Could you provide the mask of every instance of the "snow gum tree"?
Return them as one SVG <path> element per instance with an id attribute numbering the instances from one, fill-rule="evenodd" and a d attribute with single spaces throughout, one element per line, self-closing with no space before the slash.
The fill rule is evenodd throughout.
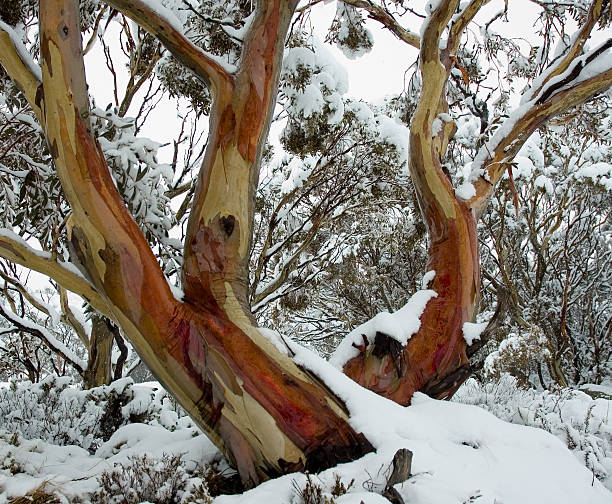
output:
<path id="1" fill-rule="evenodd" d="M 111 175 L 113 157 L 102 148 L 108 139 L 96 132 L 86 78 L 81 35 L 82 25 L 78 0 L 47 0 L 39 2 L 38 44 L 23 45 L 23 29 L 3 21 L 0 25 L 0 62 L 25 99 L 40 126 L 70 211 L 65 223 L 67 254 L 41 253 L 9 229 L 0 232 L 0 257 L 51 276 L 60 286 L 83 297 L 96 310 L 118 324 L 155 375 L 237 468 L 245 485 L 250 486 L 277 475 L 296 470 L 317 470 L 359 457 L 373 449 L 369 441 L 351 426 L 348 409 L 327 385 L 276 348 L 257 327 L 249 302 L 249 264 L 259 170 L 278 91 L 284 47 L 295 15 L 304 12 L 296 0 L 263 0 L 231 3 L 128 0 L 106 0 L 102 16 L 126 16 L 149 33 L 175 58 L 161 64 L 160 79 L 172 80 L 171 64 L 187 68 L 193 77 L 179 83 L 209 116 L 207 143 L 191 200 L 182 256 L 182 295 L 175 295 L 141 226 L 134 218 L 140 207 L 133 207 Z M 466 31 L 487 0 L 428 2 L 419 36 L 403 27 L 386 3 L 346 1 L 341 4 L 330 38 L 355 57 L 372 45 L 361 12 L 380 22 L 409 45 L 419 48 L 419 83 L 409 134 L 409 169 L 429 236 L 428 269 L 434 272 L 419 328 L 404 345 L 383 331 L 354 343 L 354 353 L 343 366 L 346 374 L 365 387 L 407 406 L 418 389 L 437 397 L 449 397 L 470 372 L 463 326 L 476 316 L 480 282 L 476 225 L 503 174 L 527 138 L 549 119 L 601 93 L 612 84 L 611 40 L 590 49 L 585 43 L 596 26 L 609 26 L 608 1 L 579 2 L 578 30 L 572 38 L 563 37 L 558 55 L 542 57 L 541 75 L 528 84 L 522 103 L 495 131 L 483 128 L 481 147 L 463 184 L 455 189 L 442 161 L 456 129 L 450 108 L 451 78 L 459 72 L 469 93 L 469 74 L 460 58 Z M 403 2 L 391 2 L 400 11 Z"/>

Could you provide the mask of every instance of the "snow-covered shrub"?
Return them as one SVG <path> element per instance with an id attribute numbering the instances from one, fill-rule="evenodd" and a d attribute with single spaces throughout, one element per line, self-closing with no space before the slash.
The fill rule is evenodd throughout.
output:
<path id="1" fill-rule="evenodd" d="M 9 387 L 0 388 L 0 429 L 13 433 L 18 431 L 25 439 L 38 439 L 60 445 L 78 445 L 92 453 L 120 427 L 130 422 L 150 422 L 171 423 L 172 405 L 165 398 L 165 393 L 150 386 L 134 385 L 130 377 L 114 381 L 111 385 L 85 390 L 73 386 L 71 378 L 59 378 L 50 376 L 35 385 L 30 382 L 12 382 Z"/>
<path id="2" fill-rule="evenodd" d="M 335 504 L 338 497 L 347 493 L 354 483 L 354 478 L 346 486 L 338 474 L 335 475 L 335 481 L 333 487 L 327 491 L 322 483 L 317 483 L 309 473 L 306 473 L 306 481 L 304 486 L 299 485 L 295 479 L 292 483 L 294 494 L 292 504 Z"/>
<path id="3" fill-rule="evenodd" d="M 191 478 L 181 464 L 181 456 L 164 454 L 161 458 L 150 457 L 145 454 L 141 456 L 132 456 L 124 463 L 116 464 L 114 468 L 101 474 L 99 478 L 100 490 L 94 493 L 91 500 L 92 504 L 138 504 L 145 501 L 155 504 L 177 504 L 181 503 L 204 504 L 212 503 L 206 484 L 201 478 Z"/>
<path id="4" fill-rule="evenodd" d="M 536 364 L 548 362 L 551 356 L 550 344 L 538 326 L 532 326 L 526 331 L 512 332 L 500 343 L 498 348 L 492 352 L 486 357 L 484 365 L 484 373 L 488 378 L 499 379 L 503 374 L 508 373 L 518 380 L 519 384 L 524 387 L 530 387 L 530 377 L 536 373 Z"/>
<path id="5" fill-rule="evenodd" d="M 504 372 L 497 381 L 482 383 L 470 378 L 458 391 L 452 400 L 462 403 L 480 406 L 505 421 L 544 429 L 564 441 L 570 450 L 609 488 L 612 484 L 612 426 L 610 415 L 612 400 L 602 397 L 595 399 L 581 390 L 566 388 L 553 391 L 529 389 L 523 389 L 518 386 L 516 378 Z"/>

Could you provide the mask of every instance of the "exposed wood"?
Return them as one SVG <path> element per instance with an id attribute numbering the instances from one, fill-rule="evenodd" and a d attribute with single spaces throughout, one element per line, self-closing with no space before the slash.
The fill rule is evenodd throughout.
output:
<path id="1" fill-rule="evenodd" d="M 385 488 L 382 493 L 383 497 L 387 498 L 392 504 L 405 504 L 405 502 L 401 495 L 393 486 L 407 480 L 410 476 L 413 453 L 409 450 L 404 448 L 399 450 L 398 450 L 394 456 L 392 463 L 393 470 L 387 480 Z"/>
<path id="2" fill-rule="evenodd" d="M 350 427 L 344 405 L 322 384 L 296 367 L 257 331 L 238 299 L 241 294 L 236 280 L 249 246 L 250 209 L 244 196 L 252 193 L 257 164 L 273 106 L 285 32 L 278 30 L 288 24 L 294 5 L 279 1 L 261 3 L 265 8 L 256 16 L 254 32 L 245 46 L 246 62 L 240 69 L 233 96 L 215 95 L 219 115 L 212 117 L 210 150 L 206 157 L 187 248 L 185 302 L 175 299 L 143 234 L 129 214 L 112 181 L 101 148 L 88 130 L 86 92 L 78 25 L 76 0 L 49 0 L 41 4 L 41 48 L 45 94 L 44 125 L 60 180 L 73 211 L 69 224 L 69 236 L 75 259 L 108 303 L 116 319 L 151 370 L 238 469 L 244 484 L 249 486 L 273 476 L 300 469 L 318 470 L 356 457 L 372 449 L 369 442 Z"/>
<path id="3" fill-rule="evenodd" d="M 437 292 L 437 296 L 429 301 L 422 315 L 420 328 L 403 349 L 399 366 L 396 352 L 379 348 L 376 342 L 364 353 L 347 362 L 344 368 L 345 373 L 364 386 L 401 404 L 408 405 L 414 392 L 418 390 L 436 391 L 435 397 L 449 397 L 465 378 L 454 371 L 467 365 L 466 346 L 463 337 L 463 324 L 474 319 L 480 286 L 476 221 L 467 205 L 456 198 L 450 181 L 442 169 L 440 160 L 447 143 L 447 138 L 433 138 L 432 123 L 438 113 L 447 111 L 444 93 L 450 67 L 442 64 L 438 47 L 441 34 L 457 5 L 457 1 L 445 1 L 433 12 L 423 34 L 420 59 L 423 87 L 419 102 L 411 123 L 410 146 L 410 169 L 422 214 L 429 233 L 429 256 L 427 270 L 434 270 L 436 274 L 430 288 Z M 452 134 L 452 130 L 442 129 L 440 136 Z"/>

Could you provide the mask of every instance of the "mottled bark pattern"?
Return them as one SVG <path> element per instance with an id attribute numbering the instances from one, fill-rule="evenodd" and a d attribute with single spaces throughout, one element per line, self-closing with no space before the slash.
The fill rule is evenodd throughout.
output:
<path id="1" fill-rule="evenodd" d="M 72 211 L 68 225 L 71 250 L 83 272 L 101 294 L 112 313 L 151 370 L 236 466 L 246 487 L 292 470 L 319 470 L 360 456 L 372 449 L 370 443 L 350 426 L 344 405 L 318 380 L 301 370 L 258 332 L 246 307 L 246 266 L 252 213 L 252 198 L 258 165 L 275 98 L 282 48 L 295 2 L 260 1 L 252 32 L 245 44 L 246 59 L 236 76 L 216 75 L 210 79 L 217 94 L 211 122 L 209 145 L 196 194 L 187 240 L 185 268 L 185 300 L 175 299 L 152 251 L 118 194 L 99 144 L 89 131 L 87 90 L 83 66 L 76 0 L 49 0 L 41 3 L 41 46 L 44 102 L 41 114 L 53 158 Z"/>
<path id="2" fill-rule="evenodd" d="M 440 113 L 448 111 L 445 95 L 445 85 L 453 62 L 449 53 L 440 54 L 438 47 L 441 34 L 457 4 L 455 0 L 445 0 L 433 13 L 423 33 L 420 50 L 420 66 L 423 79 L 422 93 L 411 123 L 409 166 L 420 207 L 429 235 L 428 270 L 435 270 L 436 276 L 429 286 L 438 296 L 429 301 L 422 315 L 420 329 L 410 339 L 401 352 L 381 350 L 381 343 L 376 340 L 366 351 L 346 363 L 344 370 L 346 374 L 362 385 L 403 405 L 408 405 L 414 392 L 421 390 L 441 398 L 450 397 L 467 376 L 468 363 L 462 325 L 474 318 L 480 286 L 478 248 L 475 219 L 469 207 L 455 196 L 451 182 L 444 172 L 440 162 L 455 126 L 449 122 L 434 136 L 432 130 L 433 119 Z"/>

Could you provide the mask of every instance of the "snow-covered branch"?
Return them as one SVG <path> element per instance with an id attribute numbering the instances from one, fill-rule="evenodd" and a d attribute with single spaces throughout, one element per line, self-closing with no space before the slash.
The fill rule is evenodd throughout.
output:
<path id="1" fill-rule="evenodd" d="M 79 374 L 83 374 L 87 367 L 87 363 L 81 359 L 71 350 L 61 342 L 48 330 L 43 326 L 21 317 L 6 308 L 0 302 L 0 315 L 13 324 L 17 330 L 25 332 L 38 338 L 50 348 L 54 352 L 62 356 Z"/>
<path id="2" fill-rule="evenodd" d="M 73 264 L 59 261 L 49 253 L 33 249 L 19 236 L 7 229 L 0 229 L 0 256 L 10 261 L 43 274 L 51 277 L 68 290 L 81 296 L 98 311 L 112 319 L 113 315 L 111 314 L 105 301 L 95 288 L 80 272 Z"/>
<path id="3" fill-rule="evenodd" d="M 205 52 L 190 41 L 184 33 L 182 24 L 170 10 L 164 7 L 160 3 L 144 0 L 104 0 L 107 4 L 119 10 L 157 38 L 173 54 L 175 58 L 192 71 L 204 83 L 212 85 L 214 92 L 218 92 L 232 82 L 235 69 L 214 56 Z"/>
<path id="4" fill-rule="evenodd" d="M 367 12 L 369 18 L 380 23 L 394 35 L 399 39 L 417 49 L 420 47 L 420 39 L 419 35 L 403 27 L 388 10 L 370 1 L 362 0 L 340 0 L 345 4 L 362 10 Z"/>
<path id="5" fill-rule="evenodd" d="M 14 30 L 8 25 L 0 20 L 0 63 L 4 68 L 12 80 L 20 87 L 38 118 L 41 118 L 41 101 L 42 97 L 38 93 L 39 87 L 42 81 L 40 66 L 36 64 Z"/>

